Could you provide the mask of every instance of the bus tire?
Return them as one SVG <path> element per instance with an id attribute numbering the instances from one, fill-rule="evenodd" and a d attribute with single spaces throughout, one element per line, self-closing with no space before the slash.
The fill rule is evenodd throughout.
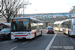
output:
<path id="1" fill-rule="evenodd" d="M 36 38 L 36 32 L 34 35 L 34 38 Z"/>
<path id="2" fill-rule="evenodd" d="M 69 31 L 68 33 L 69 38 L 70 36 Z"/>
<path id="3" fill-rule="evenodd" d="M 68 30 L 68 36 L 71 37 L 72 37 L 69 32 Z"/>
<path id="4" fill-rule="evenodd" d="M 63 33 L 65 34 L 64 31 Z"/>
<path id="5" fill-rule="evenodd" d="M 64 34 L 65 34 L 65 33 L 64 32 Z"/>
<path id="6" fill-rule="evenodd" d="M 57 31 L 60 32 L 60 30 Z"/>
<path id="7" fill-rule="evenodd" d="M 41 37 L 42 35 L 42 30 L 40 35 Z"/>
<path id="8" fill-rule="evenodd" d="M 31 40 L 36 38 L 36 33 L 35 33 L 33 38 Z"/>

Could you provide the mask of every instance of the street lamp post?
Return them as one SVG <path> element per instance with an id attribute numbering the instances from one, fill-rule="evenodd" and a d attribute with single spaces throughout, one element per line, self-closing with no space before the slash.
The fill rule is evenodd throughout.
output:
<path id="1" fill-rule="evenodd" d="M 31 5 L 31 3 L 27 3 L 29 4 L 23 4 L 23 18 L 24 16 L 24 5 Z M 24 3 L 24 0 L 23 1 Z"/>
<path id="2" fill-rule="evenodd" d="M 23 18 L 24 16 L 24 4 L 23 5 Z M 24 0 L 22 1 L 24 2 Z"/>
<path id="3" fill-rule="evenodd" d="M 44 16 L 45 27 L 46 29 L 46 16 Z"/>

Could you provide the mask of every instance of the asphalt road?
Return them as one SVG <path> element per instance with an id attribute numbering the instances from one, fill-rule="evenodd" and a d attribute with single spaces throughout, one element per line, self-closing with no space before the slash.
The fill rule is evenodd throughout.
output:
<path id="1" fill-rule="evenodd" d="M 0 40 L 0 50 L 75 50 L 75 38 L 69 37 L 66 35 L 65 35 L 61 32 L 55 32 L 55 34 L 46 34 L 46 32 L 44 29 L 43 35 L 36 38 L 32 40 L 18 40 L 20 41 L 16 40 Z"/>
<path id="2" fill-rule="evenodd" d="M 50 50 L 75 50 L 75 37 L 69 37 L 69 36 L 64 34 L 61 32 L 57 32 L 57 35 L 50 48 Z"/>

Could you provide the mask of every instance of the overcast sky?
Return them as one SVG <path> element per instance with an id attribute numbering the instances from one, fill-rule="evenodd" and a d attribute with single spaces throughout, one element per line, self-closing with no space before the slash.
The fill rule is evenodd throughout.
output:
<path id="1" fill-rule="evenodd" d="M 30 0 L 28 1 L 32 4 L 30 5 L 28 5 L 24 12 L 25 13 L 29 14 L 34 13 L 57 13 L 64 12 L 68 12 L 73 8 L 71 7 L 75 5 L 75 0 Z"/>

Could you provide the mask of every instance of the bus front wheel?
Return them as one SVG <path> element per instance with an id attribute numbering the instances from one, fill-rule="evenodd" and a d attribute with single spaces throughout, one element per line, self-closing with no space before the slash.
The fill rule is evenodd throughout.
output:
<path id="1" fill-rule="evenodd" d="M 69 32 L 68 30 L 68 36 L 71 37 L 72 37 Z"/>
<path id="2" fill-rule="evenodd" d="M 34 35 L 34 38 L 36 38 L 36 32 Z"/>
<path id="3" fill-rule="evenodd" d="M 41 37 L 42 35 L 42 30 L 40 35 Z"/>

